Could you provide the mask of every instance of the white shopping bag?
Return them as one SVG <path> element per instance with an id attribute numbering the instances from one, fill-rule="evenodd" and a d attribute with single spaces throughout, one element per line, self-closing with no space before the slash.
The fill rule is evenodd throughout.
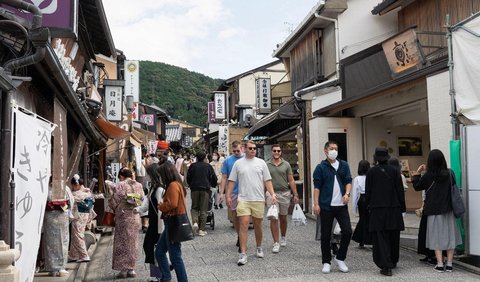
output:
<path id="1" fill-rule="evenodd" d="M 270 219 L 278 220 L 278 210 L 276 205 L 271 205 L 267 212 L 267 219 L 272 220 Z"/>
<path id="2" fill-rule="evenodd" d="M 307 222 L 306 217 L 300 205 L 299 204 L 295 204 L 292 214 L 292 221 L 296 226 L 299 225 L 306 225 Z"/>
<path id="3" fill-rule="evenodd" d="M 336 235 L 341 235 L 341 229 L 339 223 L 337 222 L 334 229 L 333 234 Z"/>

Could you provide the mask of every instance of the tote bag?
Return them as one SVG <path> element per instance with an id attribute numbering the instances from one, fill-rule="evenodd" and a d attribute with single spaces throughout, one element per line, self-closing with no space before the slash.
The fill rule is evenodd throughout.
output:
<path id="1" fill-rule="evenodd" d="M 454 179 L 454 176 L 452 170 L 451 172 L 451 196 L 453 211 L 455 217 L 457 218 L 461 218 L 465 212 L 465 208 L 462 197 Z"/>
<path id="2" fill-rule="evenodd" d="M 194 239 L 194 236 L 192 227 L 186 211 L 181 211 L 184 213 L 169 216 L 167 220 L 168 220 L 168 230 L 169 240 L 174 243 L 182 242 L 187 241 Z M 180 196 L 179 200 L 184 202 L 186 208 L 186 201 L 184 195 L 182 191 L 180 191 Z"/>

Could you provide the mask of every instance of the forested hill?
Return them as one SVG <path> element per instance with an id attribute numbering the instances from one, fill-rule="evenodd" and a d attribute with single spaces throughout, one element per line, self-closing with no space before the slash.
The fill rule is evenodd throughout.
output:
<path id="1" fill-rule="evenodd" d="M 216 90 L 223 80 L 210 78 L 202 74 L 190 71 L 186 69 L 158 62 L 144 61 L 140 61 L 140 99 L 143 103 L 150 104 L 153 102 L 159 107 L 167 111 L 167 115 L 201 126 L 205 126 L 207 119 L 207 102 L 211 100 L 212 96 L 211 92 Z"/>

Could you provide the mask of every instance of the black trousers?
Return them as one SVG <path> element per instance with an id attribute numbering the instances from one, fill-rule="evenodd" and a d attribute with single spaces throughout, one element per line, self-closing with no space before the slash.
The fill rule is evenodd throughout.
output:
<path id="1" fill-rule="evenodd" d="M 331 252 L 331 248 L 330 244 L 332 231 L 331 232 L 334 219 L 336 219 L 341 229 L 341 236 L 340 247 L 337 253 L 336 258 L 339 260 L 345 260 L 347 253 L 352 234 L 350 219 L 348 211 L 348 206 L 333 206 L 330 211 L 325 210 L 321 210 L 320 214 L 321 220 L 321 243 L 322 259 L 322 263 L 330 263 L 332 258 Z"/>
<path id="2" fill-rule="evenodd" d="M 400 230 L 385 230 L 383 231 L 376 231 L 372 232 L 373 252 L 373 259 L 375 264 L 380 268 L 393 268 L 397 263 L 399 259 L 399 252 L 400 234 Z"/>
<path id="3" fill-rule="evenodd" d="M 422 215 L 420 222 L 418 234 L 418 238 L 417 251 L 418 254 L 422 254 L 429 257 L 434 258 L 435 256 L 434 250 L 429 250 L 431 249 L 426 248 L 426 238 L 427 224 L 427 220 L 428 216 L 426 215 Z"/>

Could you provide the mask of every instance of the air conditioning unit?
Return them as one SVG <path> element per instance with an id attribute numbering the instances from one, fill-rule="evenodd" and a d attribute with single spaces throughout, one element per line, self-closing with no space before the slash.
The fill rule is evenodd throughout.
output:
<path id="1" fill-rule="evenodd" d="M 256 122 L 257 121 L 255 117 L 254 118 L 253 109 L 251 108 L 245 108 L 240 111 L 239 120 L 239 122 L 241 127 L 249 127 L 253 126 Z"/>

